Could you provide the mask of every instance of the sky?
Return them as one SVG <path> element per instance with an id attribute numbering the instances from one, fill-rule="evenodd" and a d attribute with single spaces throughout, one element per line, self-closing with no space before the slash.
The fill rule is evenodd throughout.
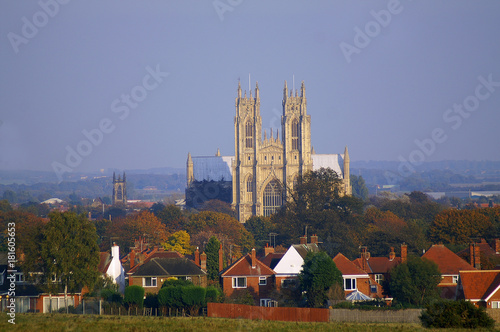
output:
<path id="1" fill-rule="evenodd" d="M 312 145 L 317 153 L 342 153 L 348 145 L 351 160 L 391 160 L 416 164 L 426 161 L 453 160 L 500 160 L 498 125 L 500 121 L 500 1 L 395 1 L 257 1 L 241 0 L 185 1 L 73 0 L 3 1 L 0 5 L 0 170 L 45 170 L 60 174 L 111 169 L 145 169 L 159 167 L 185 168 L 188 151 L 194 156 L 214 155 L 219 147 L 223 155 L 234 155 L 234 102 L 239 79 L 244 90 L 260 85 L 262 129 L 279 128 L 284 81 L 298 89 L 305 82 L 308 112 L 311 116 Z"/>

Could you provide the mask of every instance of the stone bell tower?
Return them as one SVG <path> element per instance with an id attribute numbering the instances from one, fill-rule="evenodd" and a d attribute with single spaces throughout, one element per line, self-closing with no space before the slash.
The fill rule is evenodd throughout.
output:
<path id="1" fill-rule="evenodd" d="M 127 201 L 126 192 L 126 176 L 124 171 L 122 179 L 119 174 L 118 178 L 117 179 L 114 172 L 113 175 L 113 187 L 112 204 L 114 205 L 120 203 L 126 205 Z"/>

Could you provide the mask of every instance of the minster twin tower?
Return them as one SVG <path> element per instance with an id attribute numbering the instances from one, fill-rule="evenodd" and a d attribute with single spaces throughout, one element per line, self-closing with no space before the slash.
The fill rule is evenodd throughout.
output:
<path id="1" fill-rule="evenodd" d="M 277 211 L 287 200 L 287 188 L 293 188 L 298 176 L 310 171 L 328 167 L 335 171 L 342 180 L 341 194 L 351 195 L 352 191 L 349 178 L 349 158 L 347 146 L 343 154 L 316 154 L 311 145 L 311 116 L 307 114 L 306 85 L 302 82 L 300 90 L 289 90 L 285 81 L 282 104 L 281 133 L 265 132 L 262 138 L 262 120 L 260 114 L 260 92 L 257 82 L 253 97 L 251 92 L 242 94 L 241 86 L 238 82 L 237 96 L 235 104 L 236 114 L 234 119 L 235 139 L 235 156 L 221 156 L 219 150 L 215 156 L 193 157 L 188 153 L 187 168 L 187 180 L 186 201 L 197 205 L 208 199 L 221 199 L 216 197 L 217 191 L 216 183 L 232 187 L 232 197 L 230 202 L 227 196 L 225 200 L 235 208 L 239 221 L 244 222 L 253 215 L 269 216 Z M 211 186 L 208 190 L 202 186 Z M 197 190 L 189 190 L 190 187 Z"/>

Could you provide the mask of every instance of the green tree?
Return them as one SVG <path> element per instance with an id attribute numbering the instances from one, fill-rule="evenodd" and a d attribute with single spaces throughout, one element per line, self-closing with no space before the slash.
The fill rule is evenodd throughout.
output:
<path id="1" fill-rule="evenodd" d="M 173 233 L 183 229 L 185 229 L 186 224 L 188 223 L 188 219 L 180 208 L 172 204 L 164 206 L 164 205 L 160 203 L 156 203 L 151 209 L 152 211 L 165 226 L 168 232 Z"/>
<path id="2" fill-rule="evenodd" d="M 339 189 L 342 185 L 342 181 L 334 171 L 328 168 L 322 168 L 316 171 L 309 172 L 299 177 L 293 190 L 289 189 L 289 198 L 284 209 L 275 214 L 271 218 L 279 235 L 278 239 L 287 245 L 297 243 L 299 237 L 305 233 L 306 225 L 309 234 L 318 234 L 323 242 L 324 248 L 331 256 L 341 251 L 348 257 L 353 258 L 359 254 L 359 247 L 362 243 L 363 230 L 360 217 L 363 209 L 363 201 L 351 196 L 339 196 Z"/>
<path id="3" fill-rule="evenodd" d="M 305 258 L 299 277 L 300 288 L 305 294 L 308 306 L 317 308 L 324 307 L 327 299 L 329 289 L 336 284 L 342 287 L 343 283 L 342 273 L 338 269 L 332 259 L 324 252 L 315 253 L 309 252 Z"/>
<path id="4" fill-rule="evenodd" d="M 462 300 L 460 301 L 445 301 L 441 300 L 432 303 L 426 306 L 426 310 L 422 314 L 420 318 L 424 327 L 431 328 L 462 328 L 473 329 L 482 327 L 487 328 L 493 328 L 496 322 L 486 313 L 485 308 L 477 307 L 471 302 Z"/>
<path id="5" fill-rule="evenodd" d="M 454 244 L 465 244 L 470 242 L 472 237 L 486 237 L 493 232 L 494 226 L 490 218 L 484 214 L 480 212 L 480 209 L 464 210 L 449 209 L 441 212 L 436 216 L 430 227 L 430 237 L 432 241 Z"/>
<path id="6" fill-rule="evenodd" d="M 263 247 L 265 243 L 269 243 L 269 234 L 274 231 L 274 226 L 269 217 L 259 216 L 252 216 L 245 222 L 244 227 L 248 231 L 252 234 L 257 245 L 257 247 Z"/>
<path id="7" fill-rule="evenodd" d="M 219 266 L 219 255 L 220 243 L 214 235 L 209 240 L 205 247 L 205 252 L 207 256 L 207 278 L 214 281 L 218 280 Z"/>
<path id="8" fill-rule="evenodd" d="M 136 285 L 130 285 L 132 286 L 128 286 L 125 288 L 124 297 L 124 303 L 130 307 L 135 307 L 142 308 L 144 303 L 144 298 L 145 290 L 143 287 Z"/>
<path id="9" fill-rule="evenodd" d="M 100 274 L 98 270 L 99 258 L 99 251 L 95 226 L 83 216 L 68 212 L 53 212 L 49 215 L 50 220 L 43 228 L 38 237 L 38 246 L 27 247 L 25 253 L 25 259 L 22 267 L 24 271 L 41 272 L 41 275 L 32 275 L 40 278 L 39 282 L 45 290 L 51 293 L 59 293 L 59 284 L 64 287 L 65 300 L 67 305 L 67 293 L 78 291 L 84 286 L 92 289 Z"/>
<path id="10" fill-rule="evenodd" d="M 418 305 L 419 306 L 425 305 L 439 298 L 439 291 L 437 287 L 441 280 L 441 274 L 436 264 L 431 261 L 417 257 L 410 256 L 408 261 L 397 266 L 391 270 L 389 284 L 390 293 L 397 302 L 404 304 Z"/>
<path id="11" fill-rule="evenodd" d="M 369 192 L 367 187 L 365 181 L 362 176 L 350 175 L 350 180 L 352 188 L 352 195 L 364 201 L 368 199 L 368 196 Z"/>

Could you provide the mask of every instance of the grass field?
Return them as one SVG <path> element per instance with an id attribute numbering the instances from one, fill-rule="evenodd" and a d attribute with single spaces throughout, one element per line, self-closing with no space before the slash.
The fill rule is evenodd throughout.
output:
<path id="1" fill-rule="evenodd" d="M 336 323 L 304 323 L 232 319 L 210 318 L 199 317 L 195 318 L 168 318 L 135 316 L 109 316 L 58 314 L 16 314 L 15 326 L 8 322 L 9 317 L 2 313 L 0 317 L 0 331 L 90 331 L 94 332 L 107 331 L 201 331 L 205 332 L 212 331 L 305 331 L 430 331 L 416 324 L 400 324 L 394 323 L 374 324 Z M 441 329 L 433 331 L 447 331 Z"/>

